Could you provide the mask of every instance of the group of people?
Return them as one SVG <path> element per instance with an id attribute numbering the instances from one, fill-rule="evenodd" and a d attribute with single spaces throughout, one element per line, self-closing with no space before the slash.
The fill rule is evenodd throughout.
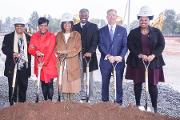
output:
<path id="1" fill-rule="evenodd" d="M 60 23 L 61 30 L 56 36 L 52 33 L 48 31 L 49 20 L 44 17 L 39 17 L 38 23 L 39 31 L 33 34 L 31 37 L 23 31 L 25 24 L 22 19 L 17 20 L 14 25 L 15 27 L 15 31 L 9 34 L 5 35 L 2 47 L 2 51 L 6 55 L 6 59 L 4 75 L 8 77 L 9 89 L 9 100 L 11 103 L 11 95 L 16 103 L 18 95 L 19 102 L 26 102 L 26 94 L 28 82 L 28 78 L 31 74 L 31 59 L 30 55 L 34 55 L 34 72 L 38 77 L 38 65 L 41 60 L 42 63 L 41 76 L 40 76 L 42 91 L 45 100 L 52 100 L 54 92 L 53 81 L 56 78 L 60 75 L 62 82 L 59 87 L 62 93 L 67 95 L 69 99 L 73 94 L 78 93 L 84 89 L 80 84 L 85 84 L 86 74 L 86 58 L 90 58 L 89 69 L 90 70 L 89 75 L 90 81 L 89 85 L 90 89 L 90 97 L 95 96 L 94 87 L 93 72 L 98 69 L 98 64 L 96 52 L 97 46 L 101 54 L 100 62 L 99 64 L 102 77 L 102 101 L 104 102 L 109 101 L 109 87 L 111 75 L 113 70 L 113 66 L 115 66 L 116 75 L 116 98 L 115 102 L 122 105 L 123 97 L 123 92 L 122 83 L 125 64 L 125 55 L 129 49 L 129 54 L 126 61 L 127 65 L 125 78 L 130 79 L 134 81 L 134 90 L 136 105 L 140 107 L 140 101 L 142 88 L 142 84 L 145 80 L 145 68 L 143 63 L 147 64 L 150 63 L 148 71 L 148 79 L 149 91 L 153 108 L 156 113 L 157 111 L 157 106 L 158 90 L 157 85 L 159 81 L 164 81 L 164 76 L 162 68 L 165 64 L 162 57 L 162 53 L 165 46 L 165 40 L 160 30 L 150 26 L 150 20 L 154 19 L 151 9 L 147 6 L 143 6 L 140 10 L 137 16 L 139 23 L 139 27 L 131 30 L 128 36 L 125 28 L 116 24 L 117 12 L 115 9 L 109 9 L 106 16 L 108 24 L 98 30 L 97 25 L 88 21 L 89 15 L 88 9 L 81 9 L 79 12 L 80 22 L 74 26 L 73 21 L 73 16 L 69 13 L 63 14 Z M 17 74 L 16 81 L 15 92 L 12 96 L 12 82 L 15 64 L 17 64 Z M 60 74 L 60 68 L 64 71 Z"/>

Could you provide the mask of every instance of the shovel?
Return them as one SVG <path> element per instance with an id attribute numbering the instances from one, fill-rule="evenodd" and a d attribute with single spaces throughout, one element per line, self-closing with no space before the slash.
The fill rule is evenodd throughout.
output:
<path id="1" fill-rule="evenodd" d="M 144 107 L 142 106 L 137 107 L 140 108 L 138 109 L 145 111 L 143 110 L 150 112 L 151 112 L 151 108 L 149 107 L 148 106 L 148 95 L 149 91 L 148 84 L 148 68 L 150 64 L 150 62 L 146 63 L 144 60 L 143 62 L 145 69 L 145 106 Z"/>
<path id="2" fill-rule="evenodd" d="M 14 103 L 14 94 L 16 81 L 17 69 L 17 60 L 19 59 L 15 58 L 15 64 L 13 76 L 12 88 L 12 92 L 11 97 L 10 105 L 13 105 Z"/>
<path id="3" fill-rule="evenodd" d="M 89 64 L 91 60 L 91 57 L 84 57 L 86 64 L 86 88 L 85 86 L 86 90 L 86 99 L 85 99 L 87 103 L 89 101 L 90 93 L 90 88 L 89 84 L 90 86 L 89 81 L 90 81 L 89 76 Z"/>
<path id="4" fill-rule="evenodd" d="M 63 70 L 63 66 L 64 60 L 65 60 L 67 55 L 66 54 L 62 54 L 58 53 L 58 58 L 60 62 L 59 74 L 58 79 L 58 99 L 59 103 L 61 100 L 61 92 L 60 94 L 62 87 L 62 80 Z"/>
<path id="5" fill-rule="evenodd" d="M 117 97 L 116 90 L 116 67 L 118 63 L 119 62 L 114 62 L 113 64 L 112 62 L 113 69 L 113 73 L 114 87 L 114 102 L 116 102 L 116 95 Z"/>
<path id="6" fill-rule="evenodd" d="M 43 64 L 43 62 L 44 54 L 43 56 L 39 56 L 37 59 L 39 63 L 38 64 L 38 73 L 37 86 L 36 99 L 35 103 L 36 101 L 36 103 L 39 102 L 39 98 L 40 86 L 40 80 L 41 72 Z"/>

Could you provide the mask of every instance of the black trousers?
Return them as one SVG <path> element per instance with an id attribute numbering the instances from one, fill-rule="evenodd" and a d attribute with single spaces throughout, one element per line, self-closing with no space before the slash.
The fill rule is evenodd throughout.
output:
<path id="1" fill-rule="evenodd" d="M 52 100 L 54 92 L 53 83 L 53 79 L 48 83 L 43 82 L 45 81 L 41 81 L 42 92 L 44 97 L 44 100 L 48 100 L 48 99 Z"/>
<path id="2" fill-rule="evenodd" d="M 151 99 L 152 107 L 155 109 L 157 109 L 157 105 L 158 91 L 157 85 L 154 85 L 149 82 L 148 86 L 149 84 L 149 92 Z M 142 89 L 142 83 L 136 83 L 138 84 L 134 84 L 134 89 L 136 104 L 138 106 L 140 106 L 140 102 Z"/>
<path id="3" fill-rule="evenodd" d="M 13 75 L 8 77 L 9 93 L 9 102 L 11 103 L 12 101 L 11 96 L 12 98 L 12 93 L 13 95 L 13 101 L 16 102 L 25 102 L 26 100 L 26 93 L 28 85 L 28 73 L 26 67 L 24 66 L 21 70 L 17 70 L 16 80 L 15 85 L 14 94 L 12 92 L 13 88 L 12 87 L 13 79 Z"/>

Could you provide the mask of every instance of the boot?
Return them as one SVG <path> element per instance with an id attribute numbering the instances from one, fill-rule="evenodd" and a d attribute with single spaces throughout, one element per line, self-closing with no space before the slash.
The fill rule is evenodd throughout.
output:
<path id="1" fill-rule="evenodd" d="M 134 82 L 134 91 L 136 103 L 136 106 L 140 106 L 141 93 L 142 89 L 142 83 L 135 84 Z"/>
<path id="2" fill-rule="evenodd" d="M 154 109 L 154 113 L 157 113 L 157 107 L 153 107 Z"/>
<path id="3" fill-rule="evenodd" d="M 154 110 L 154 113 L 157 113 L 157 102 L 158 94 L 158 90 L 157 85 L 155 85 L 149 84 L 149 91 L 151 99 L 152 106 Z"/>

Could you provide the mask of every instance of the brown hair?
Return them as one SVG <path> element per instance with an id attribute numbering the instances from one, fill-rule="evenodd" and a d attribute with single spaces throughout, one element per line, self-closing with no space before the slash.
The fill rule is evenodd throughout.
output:
<path id="1" fill-rule="evenodd" d="M 109 12 L 113 12 L 112 11 L 116 13 L 117 15 L 117 11 L 114 9 L 110 9 L 108 10 L 107 11 L 107 15 Z"/>
<path id="2" fill-rule="evenodd" d="M 61 25 L 61 29 L 64 34 L 66 32 L 64 28 L 64 24 L 67 22 L 62 22 Z M 73 21 L 70 21 L 71 25 L 71 31 L 73 31 Z"/>

